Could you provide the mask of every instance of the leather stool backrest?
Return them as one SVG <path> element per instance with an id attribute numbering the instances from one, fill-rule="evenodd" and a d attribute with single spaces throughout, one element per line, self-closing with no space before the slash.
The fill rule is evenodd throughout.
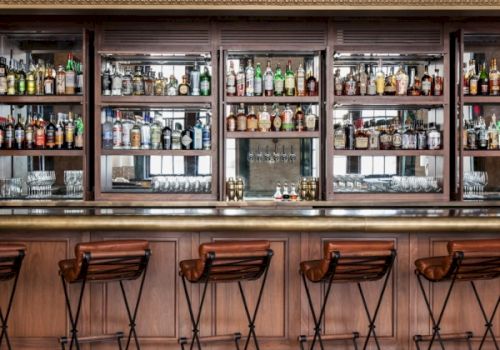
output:
<path id="1" fill-rule="evenodd" d="M 6 281 L 11 279 L 15 277 L 18 272 L 20 268 L 21 263 L 26 251 L 26 247 L 21 244 L 0 244 L 0 281 Z"/>
<path id="2" fill-rule="evenodd" d="M 246 280 L 254 280 L 260 278 L 268 267 L 273 253 L 270 247 L 270 241 L 259 240 L 261 241 L 226 241 L 207 243 L 200 245 L 199 249 L 201 264 L 200 268 L 204 269 L 200 280 L 223 281 Z"/>
<path id="3" fill-rule="evenodd" d="M 483 240 L 462 240 L 450 241 L 447 246 L 448 250 L 453 259 L 454 268 L 449 272 L 456 271 L 457 279 L 464 280 L 492 279 L 500 277 L 500 239 L 487 239 Z"/>

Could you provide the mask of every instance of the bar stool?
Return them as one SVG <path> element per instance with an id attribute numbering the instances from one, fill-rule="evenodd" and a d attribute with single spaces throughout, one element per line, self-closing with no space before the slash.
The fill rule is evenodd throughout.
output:
<path id="1" fill-rule="evenodd" d="M 331 241 L 324 243 L 324 256 L 322 260 L 305 261 L 301 263 L 301 274 L 314 323 L 314 336 L 300 335 L 299 340 L 301 349 L 304 350 L 304 344 L 308 341 L 312 340 L 310 348 L 312 350 L 318 341 L 322 350 L 324 349 L 323 341 L 353 340 L 355 350 L 357 347 L 358 331 L 350 334 L 321 335 L 321 326 L 333 283 L 356 283 L 361 297 L 369 324 L 369 331 L 364 343 L 363 349 L 366 349 L 372 334 L 375 341 L 377 349 L 381 349 L 375 330 L 375 323 L 396 256 L 396 252 L 393 241 Z M 373 316 L 370 313 L 362 287 L 361 282 L 377 281 L 385 277 Z M 307 280 L 313 283 L 327 283 L 326 291 L 320 307 L 319 318 L 315 311 Z"/>
<path id="2" fill-rule="evenodd" d="M 1 349 L 4 338 L 8 349 L 12 349 L 7 331 L 8 327 L 8 321 L 13 302 L 20 271 L 26 250 L 25 246 L 21 244 L 6 244 L 2 243 L 0 246 L 0 282 L 5 282 L 13 280 L 13 283 L 9 297 L 7 307 L 4 314 L 0 307 L 0 321 L 1 325 L 0 342 L 0 347 Z"/>
<path id="3" fill-rule="evenodd" d="M 440 327 L 447 304 L 456 282 L 469 282 L 479 306 L 486 328 L 478 348 L 481 350 L 489 333 L 497 350 L 499 349 L 493 330 L 492 322 L 500 304 L 500 292 L 490 317 L 488 318 L 474 281 L 479 280 L 490 280 L 500 277 L 500 239 L 488 239 L 486 240 L 474 240 L 450 241 L 447 246 L 449 255 L 424 258 L 415 261 L 416 268 L 415 272 L 433 325 L 433 331 L 431 336 L 414 335 L 414 339 L 417 349 L 420 349 L 420 342 L 429 341 L 429 350 L 437 339 L 442 350 L 445 350 L 444 341 L 466 341 L 470 350 L 472 348 L 471 341 L 473 333 L 469 332 L 454 334 L 440 334 Z M 434 283 L 447 281 L 451 283 L 449 287 L 441 310 L 437 319 L 432 309 L 423 285 L 422 278 Z"/>
<path id="4" fill-rule="evenodd" d="M 117 332 L 116 334 L 84 337 L 78 337 L 78 324 L 84 291 L 87 283 L 102 282 L 119 282 L 123 297 L 129 321 L 129 329 L 126 347 L 128 349 L 133 335 L 137 349 L 141 349 L 139 343 L 135 328 L 138 309 L 142 294 L 148 264 L 151 253 L 148 241 L 142 240 L 125 240 L 123 241 L 103 241 L 77 244 L 75 248 L 75 259 L 59 261 L 59 266 L 71 327 L 71 339 L 60 337 L 60 343 L 63 350 L 68 342 L 70 350 L 74 347 L 79 350 L 80 344 L 114 340 L 118 341 L 118 348 L 122 349 L 121 340 L 124 336 L 123 332 Z M 138 279 L 142 274 L 137 300 L 132 312 L 124 288 L 123 281 Z M 67 284 L 81 283 L 76 313 L 72 311 Z"/>
<path id="5" fill-rule="evenodd" d="M 199 350 L 201 350 L 201 341 L 221 341 L 234 340 L 237 349 L 239 350 L 240 333 L 229 335 L 206 337 L 199 337 L 199 324 L 208 284 L 226 282 L 237 282 L 249 325 L 249 330 L 244 349 L 247 349 L 251 336 L 257 349 L 260 349 L 255 331 L 255 321 L 262 297 L 273 252 L 268 241 L 222 241 L 217 242 L 201 244 L 199 248 L 200 259 L 180 261 L 180 273 L 187 302 L 193 329 L 190 347 L 192 350 L 195 341 Z M 258 280 L 262 275 L 263 277 L 254 312 L 251 316 L 241 282 Z M 188 293 L 186 280 L 192 283 L 203 283 L 203 290 L 197 316 L 195 317 L 191 300 Z M 178 340 L 183 350 L 188 341 L 187 338 L 183 337 Z"/>

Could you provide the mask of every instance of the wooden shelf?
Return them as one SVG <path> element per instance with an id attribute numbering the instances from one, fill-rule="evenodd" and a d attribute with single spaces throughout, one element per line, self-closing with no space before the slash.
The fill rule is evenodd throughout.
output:
<path id="1" fill-rule="evenodd" d="M 58 150 L 54 149 L 54 150 L 47 149 L 39 150 L 41 149 L 25 150 L 19 150 L 11 149 L 13 150 L 8 150 L 2 149 L 4 150 L 0 150 L 0 156 L 61 156 L 65 157 L 74 156 L 84 156 L 84 150 Z"/>
<path id="2" fill-rule="evenodd" d="M 246 138 L 251 139 L 249 138 L 260 139 L 269 139 L 290 138 L 320 138 L 320 131 L 307 132 L 309 131 L 298 132 L 294 131 L 295 132 L 276 132 L 270 131 L 268 132 L 226 132 L 226 139 L 233 138 Z"/>
<path id="3" fill-rule="evenodd" d="M 462 156 L 472 157 L 500 157 L 500 150 L 463 150 Z"/>
<path id="4" fill-rule="evenodd" d="M 446 104 L 443 96 L 334 96 L 334 104 L 345 105 L 364 105 L 368 106 L 373 105 L 402 105 L 433 106 L 442 105 Z"/>
<path id="5" fill-rule="evenodd" d="M 115 149 L 111 150 L 105 149 L 101 151 L 101 155 L 108 156 L 213 156 L 213 150 L 151 150 L 153 149 L 147 150 L 143 149 L 139 150 L 125 149 Z"/>
<path id="6" fill-rule="evenodd" d="M 463 103 L 466 104 L 500 104 L 500 96 L 485 96 L 479 95 L 481 96 L 464 96 L 463 99 Z"/>
<path id="7" fill-rule="evenodd" d="M 320 99 L 319 96 L 271 96 L 267 97 L 265 96 L 243 97 L 238 97 L 235 96 L 231 97 L 225 97 L 225 104 L 237 104 L 241 103 L 250 104 L 272 104 L 276 103 L 280 104 L 284 104 L 288 103 L 293 104 L 320 103 Z"/>
<path id="8" fill-rule="evenodd" d="M 128 104 L 131 105 L 158 104 L 163 104 L 206 105 L 212 102 L 212 96 L 100 96 L 100 102 L 96 104 L 107 105 L 124 105 Z"/>
<path id="9" fill-rule="evenodd" d="M 444 150 L 440 150 L 334 150 L 333 153 L 334 156 L 444 156 Z"/>
<path id="10" fill-rule="evenodd" d="M 84 98 L 80 95 L 56 96 L 5 96 L 0 96 L 0 104 L 13 104 L 17 105 L 36 104 L 83 104 Z"/>

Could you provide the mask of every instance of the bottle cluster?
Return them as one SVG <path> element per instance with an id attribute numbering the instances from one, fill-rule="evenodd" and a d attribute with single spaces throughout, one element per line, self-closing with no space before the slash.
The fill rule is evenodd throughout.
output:
<path id="1" fill-rule="evenodd" d="M 226 181 L 226 200 L 229 201 L 243 201 L 244 199 L 244 193 L 245 185 L 243 179 L 239 177 L 235 179 L 231 177 Z"/>
<path id="2" fill-rule="evenodd" d="M 211 96 L 211 76 L 207 66 L 204 67 L 203 73 L 201 73 L 196 62 L 188 74 L 183 75 L 180 83 L 173 73 L 169 78 L 163 76 L 162 72 L 155 73 L 150 66 L 135 66 L 133 73 L 131 68 L 127 67 L 122 72 L 118 65 L 111 66 L 110 62 L 107 62 L 101 78 L 102 84 L 102 95 L 107 96 L 179 96 Z"/>
<path id="3" fill-rule="evenodd" d="M 102 126 L 102 149 L 142 149 L 147 150 L 151 149 L 156 150 L 160 149 L 169 150 L 211 150 L 211 128 L 210 124 L 203 125 L 199 118 L 194 125 L 183 129 L 181 123 L 173 123 L 173 119 L 168 119 L 162 118 L 161 114 L 144 111 L 140 113 L 129 111 L 113 110 L 109 108 L 102 111 L 102 119 L 105 120 Z"/>
<path id="4" fill-rule="evenodd" d="M 307 75 L 302 63 L 300 63 L 296 71 L 293 70 L 291 60 L 288 61 L 285 72 L 283 73 L 279 63 L 277 64 L 274 73 L 271 67 L 271 61 L 267 60 L 267 66 L 264 72 L 262 71 L 261 64 L 257 63 L 255 68 L 253 67 L 252 60 L 248 58 L 246 68 L 241 62 L 238 72 L 235 72 L 233 61 L 230 61 L 229 69 L 226 79 L 226 92 L 227 96 L 294 96 L 318 96 L 319 87 L 317 79 L 314 77 L 312 69 L 308 69 Z"/>
<path id="5" fill-rule="evenodd" d="M 497 69 L 497 63 L 494 57 L 490 62 L 489 71 L 486 67 L 486 62 L 484 62 L 479 66 L 479 70 L 476 69 L 476 61 L 472 59 L 469 61 L 469 65 L 467 68 L 467 63 L 464 63 L 463 70 L 463 94 L 471 96 L 481 95 L 486 96 L 496 96 L 500 95 L 500 73 Z"/>
<path id="6" fill-rule="evenodd" d="M 56 69 L 52 64 L 46 63 L 39 58 L 37 65 L 32 61 L 28 66 L 24 64 L 23 60 L 17 61 L 10 59 L 10 66 L 7 66 L 5 57 L 0 57 L 0 95 L 19 96 L 30 95 L 28 96 L 41 95 L 74 95 L 83 93 L 83 68 L 82 64 L 74 59 L 72 54 L 69 52 L 66 66 L 58 65 Z"/>
<path id="7" fill-rule="evenodd" d="M 336 68 L 334 79 L 334 88 L 336 96 L 363 96 L 367 95 L 372 96 L 378 95 L 401 96 L 439 96 L 443 95 L 444 79 L 439 73 L 439 69 L 435 68 L 435 73 L 431 76 L 428 70 L 428 66 L 425 66 L 425 71 L 421 78 L 417 74 L 417 67 L 400 65 L 395 71 L 395 67 L 391 67 L 387 74 L 383 71 L 381 61 L 376 72 L 375 65 L 368 66 L 368 72 L 364 63 L 360 64 L 356 67 L 351 67 L 350 72 L 344 77 L 341 76 L 341 70 Z"/>
<path id="8" fill-rule="evenodd" d="M 282 185 L 280 181 L 276 183 L 276 190 L 273 196 L 275 201 L 310 201 L 317 200 L 318 198 L 319 179 L 314 177 L 308 178 L 304 177 L 298 181 L 298 186 L 293 182 L 289 185 L 287 181 L 284 181 Z"/>
<path id="9" fill-rule="evenodd" d="M 241 103 L 235 114 L 232 109 L 226 119 L 226 123 L 227 131 L 232 132 L 236 131 L 261 132 L 267 132 L 271 131 L 278 132 L 288 132 L 295 131 L 299 132 L 306 131 L 316 131 L 318 123 L 318 117 L 314 114 L 310 112 L 304 113 L 300 105 L 294 111 L 288 103 L 285 107 L 274 104 L 269 112 L 267 105 L 264 104 L 261 109 L 251 105 L 246 112 L 245 105 Z"/>
<path id="10" fill-rule="evenodd" d="M 441 133 L 437 128 L 435 123 L 424 124 L 422 120 L 417 120 L 413 122 L 407 123 L 402 127 L 398 119 L 375 125 L 375 121 L 365 122 L 361 119 L 356 120 L 356 125 L 354 125 L 351 117 L 345 124 L 341 123 L 336 125 L 334 133 L 334 148 L 338 150 L 402 150 L 437 150 L 442 148 L 441 139 L 442 141 Z"/>
<path id="11" fill-rule="evenodd" d="M 475 121 L 465 121 L 463 132 L 463 142 L 465 149 L 472 150 L 496 150 L 500 149 L 500 121 L 495 120 L 497 115 L 493 114 L 488 128 L 485 121 L 485 119 L 480 115 Z"/>
<path id="12" fill-rule="evenodd" d="M 5 149 L 15 149 L 19 150 L 28 149 L 82 149 L 84 144 L 84 123 L 82 118 L 79 114 L 74 117 L 72 112 L 57 114 L 57 121 L 54 121 L 54 116 L 51 114 L 47 123 L 42 115 L 34 115 L 28 114 L 27 118 L 24 118 L 18 113 L 16 124 L 13 118 L 9 115 L 5 124 L 0 124 L 0 148 Z"/>

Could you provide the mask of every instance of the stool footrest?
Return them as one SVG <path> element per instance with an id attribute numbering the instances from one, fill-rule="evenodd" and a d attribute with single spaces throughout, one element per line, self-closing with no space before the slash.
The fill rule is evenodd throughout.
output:
<path id="1" fill-rule="evenodd" d="M 354 333 L 346 334 L 335 334 L 327 335 L 329 334 L 321 335 L 321 339 L 324 341 L 334 341 L 351 340 L 358 339 L 359 337 L 359 333 L 357 332 L 352 332 Z M 300 335 L 299 337 L 299 341 L 302 342 L 311 341 L 313 340 L 314 336 L 310 336 Z"/>
<path id="2" fill-rule="evenodd" d="M 473 338 L 473 333 L 469 331 L 468 332 L 460 333 L 456 333 L 440 334 L 441 339 L 444 341 L 466 341 Z M 422 341 L 424 342 L 429 341 L 433 338 L 432 335 L 415 335 L 414 337 L 414 341 L 418 342 Z M 437 336 L 435 336 L 434 339 L 437 340 Z"/>
<path id="3" fill-rule="evenodd" d="M 101 342 L 110 341 L 115 341 L 124 337 L 124 333 L 122 332 L 118 332 L 114 334 L 98 335 L 96 336 L 78 337 L 78 341 L 80 344 L 89 343 Z M 71 340 L 71 338 L 65 337 L 61 337 L 58 341 L 62 344 L 68 344 Z"/>
<path id="4" fill-rule="evenodd" d="M 233 334 L 223 335 L 199 337 L 200 342 L 208 343 L 209 342 L 215 342 L 234 341 L 238 341 L 242 339 L 242 334 L 240 333 L 235 333 Z M 178 339 L 178 343 L 181 344 L 186 344 L 193 339 L 190 338 L 182 337 Z"/>

